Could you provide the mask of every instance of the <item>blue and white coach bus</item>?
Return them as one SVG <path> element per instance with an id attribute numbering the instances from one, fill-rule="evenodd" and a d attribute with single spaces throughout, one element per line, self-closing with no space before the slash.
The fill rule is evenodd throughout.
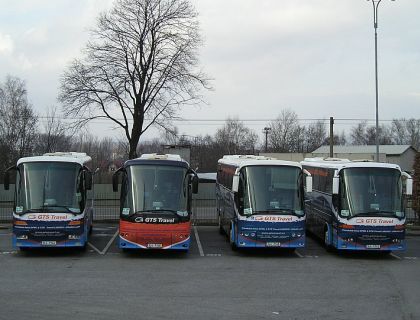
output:
<path id="1" fill-rule="evenodd" d="M 395 250 L 404 250 L 406 245 L 405 240 L 405 219 L 403 195 L 403 189 L 407 195 L 412 194 L 412 178 L 406 173 L 401 171 L 400 167 L 394 164 L 360 161 L 351 161 L 346 159 L 326 158 L 308 158 L 301 162 L 303 168 L 310 172 L 313 178 L 313 192 L 306 195 L 307 230 L 323 239 L 327 249 L 332 247 L 342 250 L 377 250 L 389 252 Z"/>
<path id="2" fill-rule="evenodd" d="M 5 190 L 9 189 L 10 171 L 16 171 L 15 197 L 13 212 L 13 246 L 22 249 L 33 247 L 85 247 L 92 227 L 93 203 L 92 180 L 92 174 L 87 165 L 92 159 L 84 153 L 65 152 L 58 152 L 38 156 L 21 158 L 17 161 L 17 165 L 10 168 L 5 172 L 4 181 Z"/>
<path id="3" fill-rule="evenodd" d="M 300 164 L 296 162 L 278 160 L 261 156 L 251 156 L 233 155 L 224 157 L 218 161 L 216 189 L 217 208 L 220 232 L 228 234 L 232 249 L 247 247 L 277 247 L 293 249 L 305 246 L 305 221 L 303 181 L 304 173 Z M 311 191 L 312 179 L 307 171 L 306 178 L 307 192 Z"/>

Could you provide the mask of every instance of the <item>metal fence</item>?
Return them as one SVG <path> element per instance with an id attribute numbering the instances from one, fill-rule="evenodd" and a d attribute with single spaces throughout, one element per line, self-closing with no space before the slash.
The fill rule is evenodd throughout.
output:
<path id="1" fill-rule="evenodd" d="M 217 224 L 217 222 L 215 187 L 214 183 L 200 183 L 198 194 L 193 195 L 192 207 L 194 224 L 199 225 L 212 225 Z M 99 185 L 95 185 L 95 200 L 94 221 L 117 221 L 119 218 L 119 193 L 112 192 L 112 186 L 109 184 L 101 184 Z M 9 191 L 6 192 L 2 190 L 0 193 L 0 221 L 5 222 L 10 222 L 12 218 L 13 192 Z M 407 203 L 406 216 L 408 225 L 420 225 L 420 219 L 419 214 L 412 209 L 412 202 L 410 199 Z"/>
<path id="2" fill-rule="evenodd" d="M 199 193 L 194 195 L 193 196 L 192 206 L 193 210 L 193 220 L 195 224 L 200 225 L 207 224 L 209 225 L 217 223 L 216 206 L 214 183 L 205 183 L 199 185 Z M 111 184 L 103 184 L 99 185 L 95 185 L 94 221 L 118 221 L 119 217 L 119 193 L 113 193 Z M 0 192 L 0 222 L 10 222 L 12 218 L 13 196 L 13 192 Z M 10 187 L 13 191 L 13 186 Z"/>

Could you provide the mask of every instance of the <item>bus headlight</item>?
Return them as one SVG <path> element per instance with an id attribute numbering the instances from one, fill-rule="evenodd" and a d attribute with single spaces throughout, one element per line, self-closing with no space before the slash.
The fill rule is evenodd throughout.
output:
<path id="1" fill-rule="evenodd" d="M 28 236 L 26 235 L 19 235 L 21 236 L 17 236 L 16 239 L 21 240 L 27 240 L 28 238 Z"/>

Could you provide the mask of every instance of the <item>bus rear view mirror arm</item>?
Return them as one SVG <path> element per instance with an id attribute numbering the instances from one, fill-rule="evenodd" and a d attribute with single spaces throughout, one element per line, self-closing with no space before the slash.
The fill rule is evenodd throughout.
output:
<path id="1" fill-rule="evenodd" d="M 303 169 L 303 172 L 306 176 L 305 180 L 306 179 L 305 183 L 306 187 L 306 191 L 307 193 L 311 193 L 313 188 L 313 182 L 312 177 L 309 171 L 305 169 Z"/>

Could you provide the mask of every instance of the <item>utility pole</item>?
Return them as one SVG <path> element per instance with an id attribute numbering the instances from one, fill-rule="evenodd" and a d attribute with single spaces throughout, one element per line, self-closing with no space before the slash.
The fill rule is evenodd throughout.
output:
<path id="1" fill-rule="evenodd" d="M 333 152 L 334 136 L 333 132 L 334 118 L 332 117 L 330 117 L 330 137 L 329 141 L 330 147 L 330 155 L 329 155 L 331 159 L 333 156 Z"/>

